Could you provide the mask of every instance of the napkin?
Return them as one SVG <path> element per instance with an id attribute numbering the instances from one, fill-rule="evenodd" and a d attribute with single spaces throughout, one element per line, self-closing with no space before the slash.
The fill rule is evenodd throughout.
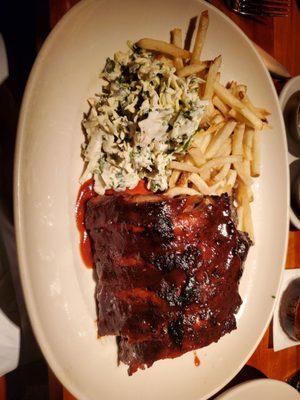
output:
<path id="1" fill-rule="evenodd" d="M 16 325 L 0 310 L 0 376 L 4 375 L 17 367 L 19 358 L 20 338 L 20 328 Z"/>
<path id="2" fill-rule="evenodd" d="M 300 341 L 295 341 L 289 338 L 282 328 L 280 324 L 279 317 L 279 311 L 281 300 L 282 295 L 285 290 L 291 281 L 295 279 L 300 277 L 300 268 L 296 269 L 288 269 L 284 270 L 278 301 L 277 301 L 273 318 L 273 347 L 274 351 L 278 351 L 287 348 L 298 345 L 300 345 Z"/>
<path id="3" fill-rule="evenodd" d="M 5 374 L 16 368 L 19 360 L 20 342 L 20 328 L 15 324 L 19 322 L 19 313 L 16 299 L 15 288 L 13 284 L 13 278 L 11 273 L 11 269 L 17 269 L 17 265 L 15 249 L 14 234 L 13 228 L 6 214 L 3 209 L 2 204 L 0 204 L 0 376 Z"/>
<path id="4" fill-rule="evenodd" d="M 17 270 L 16 252 L 13 227 L 4 209 L 3 203 L 1 197 L 0 212 L 0 376 L 4 375 L 17 367 L 19 361 L 20 343 L 20 329 L 15 322 L 18 321 L 18 308 L 15 295 L 15 289 L 13 283 L 13 278 L 11 274 L 12 268 Z M 0 86 L 8 77 L 8 65 L 4 41 L 0 33 Z M 1 125 L 0 129 L 5 129 L 5 125 Z M 2 135 L 7 132 L 1 132 Z"/>
<path id="5" fill-rule="evenodd" d="M 5 45 L 1 33 L 0 34 L 0 85 L 8 76 L 8 63 L 6 55 Z"/>

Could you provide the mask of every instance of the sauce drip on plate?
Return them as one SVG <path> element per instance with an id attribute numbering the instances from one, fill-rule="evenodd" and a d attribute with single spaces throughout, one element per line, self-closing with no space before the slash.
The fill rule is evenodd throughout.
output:
<path id="1" fill-rule="evenodd" d="M 93 188 L 94 182 L 92 178 L 81 185 L 78 195 L 76 205 L 76 217 L 77 227 L 79 231 L 80 235 L 80 250 L 82 258 L 85 264 L 89 268 L 93 268 L 93 262 L 91 248 L 91 244 L 90 239 L 86 230 L 84 220 L 85 220 L 86 204 L 88 200 L 97 195 Z"/>
<path id="2" fill-rule="evenodd" d="M 80 252 L 85 265 L 89 268 L 93 268 L 93 260 L 92 255 L 91 244 L 89 236 L 85 227 L 85 222 L 86 205 L 89 200 L 93 197 L 97 196 L 97 193 L 93 190 L 94 183 L 93 179 L 90 179 L 83 184 L 82 184 L 79 190 L 76 203 L 76 219 L 77 227 L 79 231 L 80 235 Z M 152 193 L 147 189 L 145 181 L 141 180 L 135 188 L 131 189 L 127 189 L 123 192 L 116 192 L 113 190 L 106 190 L 105 195 L 125 194 L 138 195 L 146 195 Z"/>
<path id="3" fill-rule="evenodd" d="M 200 364 L 200 360 L 197 355 L 196 351 L 194 351 L 194 365 L 198 367 Z"/>

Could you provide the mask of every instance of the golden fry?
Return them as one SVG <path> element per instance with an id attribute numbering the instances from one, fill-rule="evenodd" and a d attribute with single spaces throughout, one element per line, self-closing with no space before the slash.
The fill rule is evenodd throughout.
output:
<path id="1" fill-rule="evenodd" d="M 205 163 L 205 158 L 200 148 L 193 148 L 193 147 L 189 149 L 188 153 L 191 157 L 195 165 L 198 167 L 203 166 L 201 165 Z"/>
<path id="2" fill-rule="evenodd" d="M 215 157 L 226 157 L 230 155 L 232 151 L 232 143 L 231 138 L 228 138 L 224 143 L 219 149 L 215 155 Z"/>
<path id="3" fill-rule="evenodd" d="M 188 172 L 182 172 L 177 182 L 177 186 L 182 187 L 187 187 L 188 185 L 188 180 L 190 173 Z"/>
<path id="4" fill-rule="evenodd" d="M 245 117 L 255 128 L 260 130 L 263 128 L 263 124 L 261 120 L 250 110 L 238 99 L 227 89 L 218 82 L 216 80 L 214 83 L 214 89 L 216 93 L 221 99 L 223 102 L 233 108 Z"/>
<path id="5" fill-rule="evenodd" d="M 230 169 L 227 176 L 227 187 L 231 189 L 232 188 L 234 187 L 236 181 L 237 175 L 237 174 L 236 170 Z"/>
<path id="6" fill-rule="evenodd" d="M 180 28 L 176 28 L 171 31 L 172 44 L 179 48 L 182 48 L 182 32 Z M 182 58 L 179 57 L 175 57 L 174 60 L 174 65 L 177 71 L 183 68 L 184 66 Z"/>
<path id="7" fill-rule="evenodd" d="M 182 77 L 186 77 L 196 73 L 200 72 L 205 69 L 205 66 L 201 65 L 196 65 L 196 64 L 194 65 L 188 65 L 177 71 L 177 75 L 182 78 Z"/>
<path id="8" fill-rule="evenodd" d="M 222 101 L 218 96 L 214 95 L 212 101 L 214 106 L 225 116 L 227 115 L 230 109 L 226 104 L 222 102 Z"/>
<path id="9" fill-rule="evenodd" d="M 199 192 L 205 195 L 207 195 L 210 193 L 209 188 L 205 181 L 197 174 L 194 173 L 189 176 L 189 181 L 193 183 Z"/>
<path id="10" fill-rule="evenodd" d="M 253 140 L 252 153 L 251 172 L 251 176 L 256 177 L 258 177 L 260 174 L 260 146 L 261 136 L 259 131 L 255 131 L 254 133 Z"/>
<path id="11" fill-rule="evenodd" d="M 226 140 L 232 133 L 236 125 L 236 121 L 230 120 L 224 126 L 221 130 L 217 132 L 210 143 L 206 151 L 205 156 L 208 159 L 213 157 Z"/>
<path id="12" fill-rule="evenodd" d="M 185 59 L 190 58 L 190 52 L 186 50 L 179 48 L 176 46 L 160 40 L 152 39 L 148 38 L 144 38 L 139 40 L 136 44 L 137 46 L 147 50 L 155 51 L 160 53 L 167 54 L 174 57 L 184 58 Z"/>
<path id="13" fill-rule="evenodd" d="M 170 170 L 171 169 L 175 169 L 181 171 L 192 172 L 199 173 L 199 168 L 196 167 L 186 162 L 183 162 L 171 161 L 169 165 Z"/>
<path id="14" fill-rule="evenodd" d="M 170 197 L 174 197 L 180 195 L 197 195 L 201 194 L 197 191 L 191 188 L 185 187 L 175 187 L 170 189 L 163 195 Z"/>
<path id="15" fill-rule="evenodd" d="M 240 156 L 228 156 L 226 157 L 220 157 L 209 160 L 208 162 L 201 167 L 197 169 L 200 174 L 203 172 L 207 170 L 210 170 L 211 168 L 220 167 L 227 163 L 231 164 L 232 163 L 238 163 L 242 161 L 242 157 Z"/>
<path id="16" fill-rule="evenodd" d="M 176 170 L 173 170 L 171 176 L 169 180 L 169 188 L 172 188 L 176 186 L 177 180 L 178 180 L 180 175 L 180 171 Z"/>
<path id="17" fill-rule="evenodd" d="M 243 151 L 245 160 L 249 160 L 249 162 L 252 158 L 252 148 L 253 142 L 254 130 L 249 128 L 245 130 L 245 131 L 243 143 Z"/>
<path id="18" fill-rule="evenodd" d="M 234 167 L 240 179 L 243 181 L 245 185 L 249 186 L 252 184 L 252 180 L 251 177 L 246 168 L 246 165 L 242 162 L 235 162 L 234 165 Z"/>
<path id="19" fill-rule="evenodd" d="M 190 63 L 193 64 L 198 61 L 199 61 L 201 53 L 204 43 L 208 27 L 209 21 L 208 11 L 206 10 L 201 13 L 201 14 L 197 31 L 193 50 Z"/>
<path id="20" fill-rule="evenodd" d="M 217 174 L 215 175 L 214 180 L 216 182 L 222 181 L 227 175 L 230 169 L 230 164 L 224 164 L 223 166 Z"/>
<path id="21" fill-rule="evenodd" d="M 206 81 L 205 89 L 203 97 L 203 99 L 211 100 L 213 95 L 214 89 L 214 82 L 216 81 L 216 77 L 220 67 L 221 66 L 222 58 L 223 57 L 219 56 L 218 57 L 214 59 L 213 63 L 210 65 Z"/>
<path id="22" fill-rule="evenodd" d="M 161 55 L 157 55 L 156 59 L 166 64 L 171 67 L 174 67 L 174 63 L 172 59 L 160 54 Z"/>
<path id="23" fill-rule="evenodd" d="M 244 124 L 238 123 L 240 124 L 237 124 L 233 134 L 232 141 L 232 154 L 235 155 L 242 155 L 243 153 L 243 139 L 245 128 L 245 124 Z"/>

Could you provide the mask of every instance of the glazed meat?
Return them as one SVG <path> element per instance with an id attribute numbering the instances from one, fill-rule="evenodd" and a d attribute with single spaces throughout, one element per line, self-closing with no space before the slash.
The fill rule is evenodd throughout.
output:
<path id="1" fill-rule="evenodd" d="M 129 374 L 133 373 L 139 368 L 150 367 L 156 360 L 177 357 L 188 351 L 196 349 L 217 341 L 220 337 L 236 328 L 235 314 L 242 302 L 237 289 L 244 262 L 251 244 L 247 235 L 237 230 L 235 213 L 229 196 L 224 194 L 220 196 L 191 196 L 172 199 L 157 195 L 147 196 L 143 195 L 105 196 L 96 197 L 88 201 L 85 224 L 92 241 L 93 258 L 97 274 L 96 296 L 98 311 L 98 327 L 99 335 L 118 335 L 119 360 L 129 365 Z"/>

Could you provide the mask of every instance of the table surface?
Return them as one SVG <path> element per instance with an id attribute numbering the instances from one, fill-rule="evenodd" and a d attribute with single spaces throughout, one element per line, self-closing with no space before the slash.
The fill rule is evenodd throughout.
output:
<path id="1" fill-rule="evenodd" d="M 252 18 L 240 16 L 229 10 L 221 0 L 214 0 L 209 3 L 211 3 L 221 10 L 227 15 L 256 43 L 273 56 L 289 70 L 292 76 L 300 75 L 300 12 L 297 8 L 296 0 L 292 0 L 291 12 L 287 18 Z M 283 350 L 275 353 L 272 347 L 271 324 L 259 345 L 247 364 L 256 368 L 266 375 L 269 378 L 284 380 L 300 368 L 300 347 L 298 346 Z M 294 268 L 300 265 L 300 232 L 290 232 L 288 254 L 286 264 L 286 268 Z M 60 19 L 78 0 L 49 0 L 50 8 L 50 18 L 52 29 Z M 66 391 L 60 384 L 50 370 L 49 373 L 49 396 L 50 400 L 70 400 L 75 398 Z M 281 83 L 276 81 L 276 87 L 280 89 Z"/>

